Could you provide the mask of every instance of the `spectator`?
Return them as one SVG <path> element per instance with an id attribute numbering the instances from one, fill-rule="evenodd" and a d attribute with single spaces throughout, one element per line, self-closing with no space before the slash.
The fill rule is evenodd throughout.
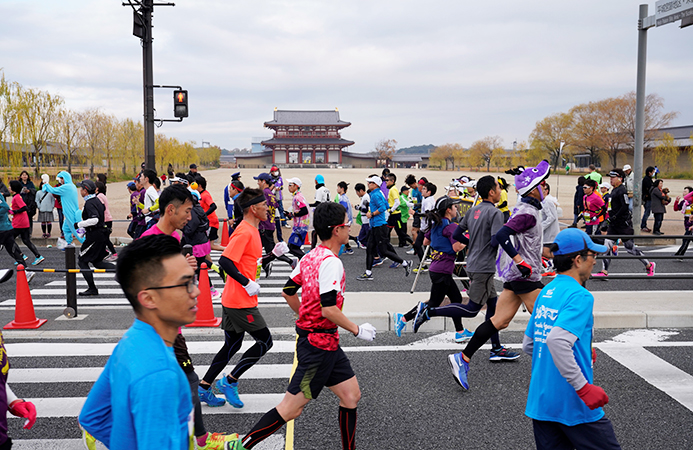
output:
<path id="1" fill-rule="evenodd" d="M 647 219 L 649 218 L 651 210 L 651 192 L 653 185 L 652 178 L 654 174 L 655 168 L 651 166 L 646 168 L 646 173 L 642 181 L 642 200 L 644 209 L 642 217 L 641 226 L 641 231 L 646 232 L 651 232 L 652 230 L 647 227 Z"/>
<path id="2" fill-rule="evenodd" d="M 41 224 L 43 235 L 41 236 L 45 239 L 51 237 L 53 217 L 53 209 L 55 206 L 55 199 L 51 193 L 41 190 L 43 184 L 49 183 L 49 177 L 46 173 L 41 176 L 41 182 L 39 186 L 39 190 L 37 191 L 35 201 L 38 206 L 39 214 L 38 219 Z"/>
<path id="3" fill-rule="evenodd" d="M 632 212 L 633 202 L 634 178 L 634 174 L 630 165 L 626 164 L 623 168 L 623 170 L 626 175 L 626 179 L 624 180 L 624 184 L 628 193 L 629 203 L 629 207 Z"/>
<path id="4" fill-rule="evenodd" d="M 666 205 L 670 204 L 670 199 L 667 194 L 669 192 L 663 188 L 663 180 L 659 179 L 654 181 L 653 186 L 650 191 L 651 199 L 651 210 L 654 216 L 654 224 L 652 233 L 655 235 L 662 235 L 661 228 L 664 215 L 666 212 Z"/>
<path id="5" fill-rule="evenodd" d="M 18 179 L 21 184 L 21 197 L 27 207 L 27 213 L 29 220 L 29 235 L 33 234 L 33 218 L 37 211 L 37 207 L 35 199 L 36 197 L 36 188 L 27 171 L 23 170 L 20 175 L 19 179 Z"/>

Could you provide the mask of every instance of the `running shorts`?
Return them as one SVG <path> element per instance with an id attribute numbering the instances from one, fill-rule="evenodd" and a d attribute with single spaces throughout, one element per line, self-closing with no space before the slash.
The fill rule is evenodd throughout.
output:
<path id="1" fill-rule="evenodd" d="M 298 362 L 296 370 L 287 389 L 288 393 L 295 395 L 302 391 L 306 399 L 316 399 L 324 386 L 332 387 L 355 376 L 350 364 L 349 360 L 340 346 L 334 351 L 322 350 L 310 344 L 307 337 L 299 337 L 296 346 L 296 350 Z"/>
<path id="2" fill-rule="evenodd" d="M 493 298 L 498 296 L 495 286 L 495 273 L 477 273 L 467 272 L 470 279 L 470 285 L 468 293 L 470 301 L 482 306 L 485 305 L 489 298 Z"/>
<path id="3" fill-rule="evenodd" d="M 209 235 L 208 237 L 210 242 L 215 242 L 218 238 L 218 228 L 212 227 L 210 227 L 209 231 Z"/>
<path id="4" fill-rule="evenodd" d="M 236 309 L 222 306 L 222 329 L 229 332 L 233 333 L 252 332 L 267 328 L 266 322 L 257 307 Z"/>
<path id="5" fill-rule="evenodd" d="M 503 283 L 503 288 L 513 291 L 516 294 L 525 294 L 533 291 L 539 289 L 539 290 L 543 289 L 544 285 L 541 281 L 532 281 L 519 280 L 515 281 L 511 281 Z"/>

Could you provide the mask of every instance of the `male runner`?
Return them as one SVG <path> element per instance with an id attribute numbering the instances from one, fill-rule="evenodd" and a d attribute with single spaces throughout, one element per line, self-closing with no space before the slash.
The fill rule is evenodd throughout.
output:
<path id="1" fill-rule="evenodd" d="M 420 303 L 414 323 L 414 332 L 431 317 L 441 316 L 462 318 L 463 317 L 475 317 L 483 306 L 487 304 L 486 320 L 492 319 L 496 311 L 497 295 L 495 284 L 495 262 L 497 251 L 497 246 L 492 245 L 492 237 L 503 227 L 504 215 L 495 205 L 500 199 L 502 190 L 493 176 L 485 176 L 478 180 L 476 187 L 483 201 L 466 212 L 452 236 L 456 240 L 467 247 L 467 263 L 466 270 L 470 279 L 469 300 L 468 304 L 456 303 L 429 309 L 427 303 Z M 518 359 L 519 354 L 510 351 L 501 345 L 497 331 L 491 336 L 492 346 L 490 353 L 490 361 L 506 361 Z M 459 343 L 468 341 L 473 335 L 465 329 L 463 333 L 455 333 L 455 341 Z M 461 244 L 452 248 L 457 251 L 461 251 Z M 469 231 L 469 237 L 465 236 L 465 231 Z M 400 322 L 395 325 L 401 327 Z"/>
<path id="2" fill-rule="evenodd" d="M 154 185 L 158 177 L 155 170 L 149 169 L 145 169 L 139 176 L 140 183 L 145 191 L 143 199 L 143 206 L 144 204 L 143 212 L 146 211 L 145 215 L 146 229 L 150 228 L 155 222 L 151 222 L 154 218 L 151 210 L 158 198 L 158 193 L 156 188 Z"/>
<path id="3" fill-rule="evenodd" d="M 296 351 L 298 363 L 282 402 L 263 416 L 252 429 L 238 444 L 234 449 L 250 449 L 282 427 L 286 422 L 298 418 L 310 400 L 317 398 L 323 387 L 328 386 L 339 399 L 339 423 L 342 439 L 342 449 L 349 450 L 355 449 L 356 408 L 361 395 L 360 389 L 348 358 L 339 345 L 338 327 L 342 327 L 360 339 L 371 341 L 375 338 L 376 329 L 368 323 L 358 326 L 346 317 L 342 311 L 346 278 L 342 263 L 338 257 L 340 247 L 349 240 L 350 224 L 347 220 L 345 208 L 337 203 L 327 202 L 317 206 L 314 212 L 314 226 L 322 243 L 299 261 L 284 289 L 282 294 L 293 311 L 299 315 L 296 326 L 298 336 Z M 300 301 L 297 292 L 302 288 L 302 296 Z"/>
<path id="4" fill-rule="evenodd" d="M 289 252 L 300 259 L 306 254 L 301 250 L 308 232 L 310 217 L 307 202 L 301 191 L 302 181 L 298 178 L 291 178 L 287 180 L 289 192 L 292 194 L 292 211 L 287 213 L 287 218 L 293 218 L 293 226 L 292 233 L 288 240 Z"/>
<path id="5" fill-rule="evenodd" d="M 422 186 L 417 182 L 416 178 L 413 174 L 409 174 L 405 179 L 405 184 L 411 188 L 410 197 L 413 204 L 413 208 L 414 213 L 412 225 L 412 239 L 415 243 L 421 226 L 421 217 L 416 215 L 421 211 L 421 205 L 423 198 L 420 188 Z M 407 254 L 415 254 L 415 249 L 413 248 L 407 251 Z"/>
<path id="6" fill-rule="evenodd" d="M 179 328 L 194 321 L 197 313 L 196 298 L 200 293 L 195 280 L 194 271 L 181 253 L 178 241 L 171 236 L 157 235 L 136 240 L 119 253 L 116 276 L 134 310 L 136 318 L 134 323 L 116 346 L 103 371 L 91 390 L 79 416 L 79 423 L 88 433 L 111 449 L 144 449 L 161 448 L 183 450 L 194 448 L 192 437 L 193 407 L 189 385 L 184 373 L 176 361 L 172 347 Z"/>
<path id="7" fill-rule="evenodd" d="M 372 271 L 374 256 L 377 248 L 381 258 L 389 258 L 394 262 L 399 263 L 405 270 L 405 276 L 409 276 L 412 266 L 412 261 L 405 261 L 397 255 L 389 240 L 389 231 L 387 223 L 386 215 L 388 208 L 388 204 L 380 189 L 381 179 L 373 174 L 367 179 L 370 198 L 369 209 L 367 216 L 370 221 L 370 229 L 366 253 L 366 263 L 367 265 L 365 273 L 357 278 L 357 280 L 366 281 L 373 281 Z"/>
<path id="8" fill-rule="evenodd" d="M 421 227 L 413 246 L 414 251 L 418 257 L 420 262 L 423 260 L 424 252 L 423 244 L 426 232 L 429 228 L 430 225 L 426 215 L 429 211 L 433 210 L 436 202 L 435 195 L 437 191 L 437 187 L 433 183 L 425 182 L 421 187 L 422 197 L 421 210 L 419 213 L 415 213 L 415 217 L 421 217 Z M 413 270 L 417 271 L 418 267 Z"/>
<path id="9" fill-rule="evenodd" d="M 543 195 L 541 184 L 549 175 L 551 165 L 546 161 L 542 161 L 535 167 L 528 167 L 521 173 L 515 176 L 515 185 L 521 200 L 516 206 L 510 219 L 491 239 L 491 246 L 500 245 L 503 249 L 497 264 L 498 273 L 504 281 L 503 290 L 498 300 L 495 314 L 479 326 L 463 351 L 448 357 L 455 381 L 465 389 L 469 388 L 468 380 L 469 362 L 476 351 L 494 334 L 507 327 L 523 302 L 529 311 L 533 310 L 534 301 L 542 288 L 540 269 L 541 265 L 543 232 L 541 225 L 541 202 Z M 511 240 L 512 235 L 515 245 Z"/>
<path id="10" fill-rule="evenodd" d="M 608 250 L 605 246 L 595 244 L 584 231 L 576 229 L 565 229 L 557 235 L 552 248 L 557 277 L 541 291 L 524 335 L 523 350 L 532 357 L 532 371 L 525 414 L 532 419 L 537 450 L 572 449 L 620 449 L 612 426 L 601 407 L 610 400 L 602 388 L 593 384 L 593 365 L 597 356 L 592 348 L 594 296 L 584 287 L 595 264 L 596 254 Z"/>
<path id="11" fill-rule="evenodd" d="M 623 183 L 626 174 L 620 169 L 615 169 L 609 172 L 610 182 L 613 187 L 611 195 L 608 230 L 606 235 L 634 235 L 632 223 L 632 213 L 629 207 L 629 200 L 627 191 Z M 644 256 L 644 254 L 634 243 L 633 239 L 622 240 L 624 246 L 629 254 L 637 256 Z M 654 276 L 656 267 L 656 263 L 643 258 L 639 261 L 644 264 L 647 271 L 647 276 Z M 603 270 L 594 276 L 607 276 L 611 261 L 610 259 L 602 259 Z M 609 250 L 607 254 L 611 254 L 615 243 L 610 239 L 605 239 L 605 244 Z"/>
<path id="12" fill-rule="evenodd" d="M 200 399 L 204 401 L 213 396 L 211 389 L 216 378 L 226 366 L 232 357 L 241 347 L 246 331 L 256 340 L 255 344 L 246 351 L 230 374 L 217 380 L 216 386 L 225 396 L 228 403 L 237 408 L 245 406 L 238 396 L 238 379 L 260 359 L 273 345 L 270 332 L 258 308 L 258 296 L 260 285 L 255 281 L 259 278 L 260 268 L 263 264 L 261 239 L 258 228 L 269 216 L 266 198 L 261 190 L 246 188 L 236 201 L 243 207 L 244 219 L 231 236 L 228 244 L 218 262 L 228 276 L 222 295 L 223 319 L 222 323 L 225 339 L 224 345 L 217 353 L 200 383 Z"/>
<path id="13" fill-rule="evenodd" d="M 105 206 L 96 196 L 96 186 L 94 182 L 88 179 L 81 182 L 81 194 L 85 201 L 82 213 L 82 221 L 75 223 L 74 226 L 78 234 L 82 234 L 79 230 L 85 230 L 86 236 L 84 242 L 80 248 L 78 265 L 83 271 L 81 272 L 88 285 L 88 289 L 78 294 L 81 296 L 94 296 L 99 295 L 89 264 L 90 262 L 95 268 L 104 269 L 114 269 L 115 265 L 103 259 L 108 255 L 107 249 L 108 231 L 105 225 L 104 220 Z"/>

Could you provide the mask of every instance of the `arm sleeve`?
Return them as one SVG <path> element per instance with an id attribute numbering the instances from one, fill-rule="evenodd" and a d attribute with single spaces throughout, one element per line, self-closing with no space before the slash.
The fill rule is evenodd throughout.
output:
<path id="1" fill-rule="evenodd" d="M 19 214 L 23 212 L 28 212 L 28 209 L 26 205 L 25 205 L 17 209 L 12 211 L 14 215 L 15 214 Z"/>
<path id="2" fill-rule="evenodd" d="M 469 244 L 469 240 L 464 233 L 464 229 L 461 224 L 454 231 L 452 236 L 454 240 L 455 240 L 464 244 L 467 245 Z"/>
<path id="3" fill-rule="evenodd" d="M 508 206 L 508 204 L 507 200 L 502 202 L 497 205 L 497 208 L 504 208 Z"/>
<path id="4" fill-rule="evenodd" d="M 242 286 L 246 286 L 249 282 L 248 278 L 242 275 L 232 260 L 222 255 L 219 260 L 219 264 L 222 268 L 228 275 Z"/>
<path id="5" fill-rule="evenodd" d="M 332 290 L 327 292 L 320 294 L 320 303 L 323 308 L 332 306 L 336 306 L 337 302 L 337 298 L 338 290 Z"/>
<path id="6" fill-rule="evenodd" d="M 518 254 L 513 245 L 510 239 L 510 236 L 516 234 L 515 230 L 505 225 L 496 234 L 492 236 L 491 241 L 491 245 L 495 247 L 496 246 L 500 245 L 507 254 L 512 258 Z"/>
<path id="7" fill-rule="evenodd" d="M 215 212 L 217 208 L 217 207 L 216 203 L 212 202 L 208 210 L 206 211 L 206 215 L 208 216 Z"/>
<path id="8" fill-rule="evenodd" d="M 99 218 L 90 218 L 81 221 L 77 223 L 78 228 L 85 228 L 89 227 L 94 226 L 98 223 Z"/>
<path id="9" fill-rule="evenodd" d="M 400 203 L 400 199 L 398 198 L 396 198 L 393 203 L 393 206 L 389 209 L 394 212 L 395 211 L 399 209 Z"/>
<path id="10" fill-rule="evenodd" d="M 294 213 L 295 216 L 301 217 L 309 214 L 309 212 L 307 206 L 303 205 L 299 211 Z"/>
<path id="11" fill-rule="evenodd" d="M 285 285 L 283 289 L 283 293 L 289 296 L 292 296 L 296 294 L 301 287 L 301 285 L 295 280 L 291 278 L 290 278 Z"/>
<path id="12" fill-rule="evenodd" d="M 18 398 L 15 393 L 11 390 L 10 386 L 6 382 L 6 386 L 7 404 L 9 405 L 14 401 L 18 399 Z"/>
<path id="13" fill-rule="evenodd" d="M 577 340 L 577 336 L 559 327 L 554 326 L 549 333 L 546 340 L 547 347 L 548 347 L 555 365 L 560 373 L 571 385 L 575 390 L 579 390 L 587 384 L 587 380 L 584 376 L 573 354 L 573 345 Z"/>
<path id="14" fill-rule="evenodd" d="M 525 353 L 531 357 L 533 356 L 534 339 L 531 337 L 525 334 L 523 338 L 522 348 L 524 352 Z"/>

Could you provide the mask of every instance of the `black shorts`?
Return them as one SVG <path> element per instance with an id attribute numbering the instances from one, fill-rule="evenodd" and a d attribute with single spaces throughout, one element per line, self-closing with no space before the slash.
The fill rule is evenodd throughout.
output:
<path id="1" fill-rule="evenodd" d="M 299 337 L 296 346 L 298 365 L 287 389 L 288 393 L 296 395 L 302 391 L 306 399 L 316 399 L 324 386 L 331 387 L 343 382 L 355 376 L 350 364 L 349 360 L 340 346 L 334 351 L 322 350 L 310 344 L 307 337 Z"/>
<path id="2" fill-rule="evenodd" d="M 108 255 L 107 248 L 107 242 L 108 238 L 106 234 L 99 230 L 95 230 L 87 232 L 85 240 L 80 249 L 79 254 L 79 258 L 80 262 L 89 263 L 97 263 L 103 260 Z"/>
<path id="3" fill-rule="evenodd" d="M 397 214 L 391 214 L 388 218 L 387 225 L 391 228 L 397 228 L 397 229 L 401 228 L 401 213 Z"/>
<path id="4" fill-rule="evenodd" d="M 218 235 L 218 228 L 210 227 L 209 234 L 209 236 L 208 237 L 210 242 L 213 242 L 217 240 L 219 236 Z"/>
<path id="5" fill-rule="evenodd" d="M 417 216 L 414 216 L 412 224 L 413 229 L 414 228 L 419 228 L 420 230 L 421 224 L 421 218 Z"/>
<path id="6" fill-rule="evenodd" d="M 229 332 L 233 333 L 252 332 L 267 328 L 266 322 L 257 307 L 237 309 L 232 308 L 222 307 L 222 329 Z"/>
<path id="7" fill-rule="evenodd" d="M 516 294 L 525 294 L 533 291 L 539 289 L 539 290 L 543 289 L 544 285 L 541 281 L 529 281 L 520 280 L 514 281 L 504 282 L 503 287 L 505 289 L 511 290 Z"/>

